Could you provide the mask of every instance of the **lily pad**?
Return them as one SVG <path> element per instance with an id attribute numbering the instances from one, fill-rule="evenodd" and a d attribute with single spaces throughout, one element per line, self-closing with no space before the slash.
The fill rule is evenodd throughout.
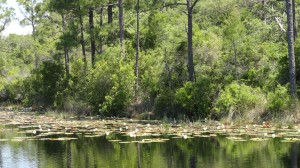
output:
<path id="1" fill-rule="evenodd" d="M 121 141 L 118 143 L 123 144 L 130 144 L 132 142 L 126 141 Z"/>
<path id="2" fill-rule="evenodd" d="M 268 138 L 252 138 L 249 140 L 254 141 L 268 141 L 270 139 Z"/>
<path id="3" fill-rule="evenodd" d="M 107 140 L 110 142 L 120 142 L 122 140 Z"/>

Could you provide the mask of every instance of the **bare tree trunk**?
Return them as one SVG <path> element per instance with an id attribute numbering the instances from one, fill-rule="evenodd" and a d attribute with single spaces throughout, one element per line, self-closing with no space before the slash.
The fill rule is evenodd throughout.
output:
<path id="1" fill-rule="evenodd" d="M 297 37 L 297 27 L 296 24 L 297 26 L 296 22 L 296 18 L 295 13 L 296 15 L 295 6 L 295 0 L 292 0 L 293 15 L 293 26 L 294 40 L 295 41 Z"/>
<path id="2" fill-rule="evenodd" d="M 293 23 L 293 13 L 292 4 L 292 0 L 286 0 L 287 19 L 288 23 L 288 29 L 287 33 L 288 37 L 288 47 L 289 65 L 290 83 L 290 88 L 291 94 L 295 99 L 297 96 L 296 77 L 296 67 L 295 63 L 294 46 L 294 42 Z"/>
<path id="3" fill-rule="evenodd" d="M 36 32 L 35 19 L 35 15 L 36 17 L 35 12 L 34 5 L 36 5 L 32 2 L 34 1 L 31 1 L 30 12 L 30 16 L 29 17 L 30 19 L 29 20 L 31 24 L 32 28 L 32 35 L 35 41 L 36 37 Z"/>
<path id="4" fill-rule="evenodd" d="M 266 24 L 266 17 L 265 6 L 265 2 L 266 4 L 265 0 L 262 0 L 262 19 Z"/>
<path id="5" fill-rule="evenodd" d="M 108 24 L 111 24 L 113 21 L 113 5 L 111 4 L 109 4 L 107 9 L 108 11 L 107 10 L 108 14 Z"/>
<path id="6" fill-rule="evenodd" d="M 172 83 L 171 85 L 172 79 L 172 75 L 171 77 L 172 73 L 171 75 L 171 69 L 168 64 L 167 57 L 167 49 L 165 46 L 164 53 L 164 60 L 166 68 L 168 73 L 168 77 L 167 84 L 171 89 L 172 87 Z"/>
<path id="7" fill-rule="evenodd" d="M 233 45 L 234 52 L 234 56 L 235 70 L 235 79 L 237 82 L 238 77 L 237 76 L 237 51 L 235 41 L 234 39 L 232 43 Z"/>
<path id="8" fill-rule="evenodd" d="M 121 52 L 122 58 L 125 59 L 125 50 L 124 35 L 124 25 L 123 10 L 123 0 L 118 0 L 119 14 L 119 22 L 120 32 L 120 36 Z"/>
<path id="9" fill-rule="evenodd" d="M 32 6 L 30 6 L 30 14 L 29 18 L 31 19 L 28 19 L 30 22 L 32 29 L 32 36 L 34 41 L 36 41 L 36 33 L 35 18 L 35 14 L 33 6 L 34 4 L 31 4 Z M 36 69 L 38 69 L 40 64 L 40 56 L 36 53 L 38 52 L 34 51 L 35 59 L 35 65 Z"/>
<path id="10" fill-rule="evenodd" d="M 109 4 L 107 9 L 108 15 L 108 24 L 112 26 L 113 20 L 113 5 L 111 4 Z M 113 42 L 113 34 L 111 30 L 109 32 L 108 38 L 108 42 Z"/>
<path id="11" fill-rule="evenodd" d="M 137 25 L 136 30 L 137 28 L 136 33 L 136 63 L 135 67 L 136 83 L 135 93 L 137 96 L 137 92 L 139 84 L 139 46 L 140 34 L 139 15 L 140 10 L 139 7 L 140 7 L 139 4 L 139 0 L 137 0 L 136 16 Z"/>
<path id="12" fill-rule="evenodd" d="M 192 39 L 193 35 L 192 33 L 193 27 L 192 17 L 193 19 L 192 10 L 192 4 L 191 0 L 187 0 L 188 19 L 188 30 L 187 34 L 188 38 L 188 75 L 189 73 L 188 79 L 189 81 L 194 82 L 195 80 L 195 76 L 193 60 L 193 43 Z"/>
<path id="13" fill-rule="evenodd" d="M 89 22 L 90 32 L 91 48 L 91 58 L 93 68 L 95 64 L 95 52 L 96 48 L 95 44 L 94 29 L 94 13 L 93 15 L 94 10 L 91 6 L 89 9 Z"/>
<path id="14" fill-rule="evenodd" d="M 69 55 L 67 45 L 66 47 L 64 43 L 64 52 L 65 62 L 66 78 L 68 83 L 70 70 L 69 63 Z M 65 31 L 66 27 L 65 23 L 65 19 L 64 14 L 61 15 L 62 19 L 62 23 L 63 31 Z"/>
<path id="15" fill-rule="evenodd" d="M 32 34 L 35 41 L 36 38 L 36 30 L 35 26 L 34 21 L 31 21 L 32 30 Z M 33 16 L 32 18 L 34 18 Z"/>
<path id="16" fill-rule="evenodd" d="M 85 71 L 87 71 L 87 61 L 85 47 L 84 33 L 83 20 L 81 12 L 80 4 L 79 6 L 79 15 L 80 25 L 81 41 L 82 50 L 84 65 Z"/>
<path id="17" fill-rule="evenodd" d="M 103 40 L 101 34 L 100 36 L 99 39 L 100 37 L 99 42 L 99 51 L 101 55 L 103 52 Z M 103 7 L 101 7 L 100 10 L 100 29 L 102 29 L 103 23 Z"/>

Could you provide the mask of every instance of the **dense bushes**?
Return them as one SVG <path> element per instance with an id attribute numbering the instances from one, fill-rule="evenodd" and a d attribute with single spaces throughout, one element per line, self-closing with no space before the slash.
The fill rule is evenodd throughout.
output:
<path id="1" fill-rule="evenodd" d="M 26 105 L 43 106 L 47 107 L 48 106 L 58 106 L 63 102 L 57 102 L 57 100 L 59 100 L 62 95 L 61 95 L 66 88 L 66 82 L 64 78 L 64 68 L 61 64 L 54 61 L 44 61 L 39 69 L 36 69 L 31 76 L 25 79 L 24 81 L 23 88 L 24 86 L 23 100 Z"/>
<path id="2" fill-rule="evenodd" d="M 171 117 L 175 117 L 177 116 L 193 119 L 203 119 L 209 116 L 216 88 L 209 78 L 202 77 L 198 79 L 198 81 L 194 83 L 189 82 L 185 83 L 183 87 L 179 88 L 175 91 L 168 89 L 163 90 L 158 96 L 155 102 L 155 110 L 160 118 L 164 115 Z"/>
<path id="3" fill-rule="evenodd" d="M 104 20 L 102 24 L 94 24 L 93 31 L 85 11 L 77 13 L 73 9 L 78 3 L 73 4 L 65 9 L 45 11 L 49 17 L 41 19 L 37 27 L 35 38 L 28 36 L 12 36 L 5 39 L 0 39 L 0 43 L 8 52 L 0 51 L 0 100 L 43 108 L 53 108 L 78 114 L 92 114 L 106 116 L 149 116 L 153 114 L 158 118 L 176 118 L 197 120 L 206 118 L 219 119 L 223 117 L 230 119 L 238 117 L 244 117 L 254 120 L 268 116 L 277 116 L 289 110 L 295 101 L 289 95 L 287 87 L 289 81 L 288 68 L 287 48 L 285 38 L 273 16 L 283 17 L 283 4 L 274 6 L 266 2 L 264 8 L 249 2 L 230 0 L 224 0 L 217 3 L 207 0 L 203 0 L 202 5 L 196 4 L 193 11 L 193 60 L 195 71 L 196 82 L 188 82 L 188 59 L 187 18 L 182 12 L 183 8 L 170 6 L 163 10 L 157 10 L 162 4 L 149 1 L 141 2 L 141 10 L 145 12 L 140 17 L 140 36 L 138 68 L 136 69 L 136 19 L 132 14 L 136 12 L 131 2 L 126 3 L 124 15 L 125 21 L 125 48 L 122 50 L 118 39 L 118 29 L 116 18 L 111 25 Z M 64 55 L 68 52 L 70 67 L 70 74 L 66 80 Z M 296 59 L 300 53 L 300 41 L 296 39 L 295 49 Z M 90 59 L 95 48 L 95 60 L 93 66 Z M 65 11 L 66 23 L 62 22 L 61 11 Z M 99 19 L 99 13 L 94 12 L 94 20 Z M 300 71 L 299 61 L 297 60 L 297 72 Z M 121 51 L 125 51 L 125 58 L 122 57 Z M 89 45 L 95 40 L 96 46 Z M 106 12 L 100 16 L 106 18 Z M 77 16 L 82 16 L 82 23 Z M 272 9 L 272 13 L 268 12 L 268 8 Z M 286 24 L 284 19 L 281 24 Z M 82 10 L 88 9 L 82 6 Z M 138 70 L 138 76 L 134 74 Z M 265 19 L 261 16 L 263 12 Z"/>
<path id="4" fill-rule="evenodd" d="M 187 82 L 183 87 L 177 90 L 175 96 L 175 100 L 176 104 L 178 104 L 183 113 L 187 116 L 193 117 L 195 119 L 201 118 L 203 119 L 209 115 L 215 90 L 215 86 L 209 78 L 198 78 L 196 83 Z"/>
<path id="5" fill-rule="evenodd" d="M 132 67 L 116 60 L 112 59 L 108 61 L 102 60 L 97 62 L 94 69 L 90 69 L 89 71 L 84 71 L 83 62 L 79 60 L 73 62 L 75 68 L 73 69 L 68 82 L 64 75 L 64 68 L 62 64 L 54 61 L 44 61 L 40 68 L 34 71 L 32 76 L 25 79 L 22 84 L 22 100 L 25 105 L 47 107 L 52 107 L 68 111 L 71 110 L 79 114 L 89 114 L 93 111 L 95 115 L 99 113 L 106 116 L 115 116 L 125 114 L 126 110 L 132 102 L 134 91 L 133 91 L 135 79 Z M 113 70 L 110 66 L 114 66 Z M 8 94 L 13 96 L 13 93 Z"/>
<path id="6" fill-rule="evenodd" d="M 289 94 L 287 88 L 280 85 L 278 85 L 273 92 L 269 92 L 267 96 L 268 103 L 267 106 L 268 109 L 270 114 L 274 116 L 279 115 L 284 112 L 290 109 L 290 108 L 292 104 L 292 100 L 293 100 Z"/>
<path id="7" fill-rule="evenodd" d="M 133 69 L 128 65 L 122 65 L 120 62 L 119 67 L 116 67 L 116 71 L 112 74 L 111 75 L 109 80 L 111 81 L 112 85 L 108 92 L 105 96 L 105 100 L 99 104 L 100 107 L 99 112 L 102 113 L 107 116 L 113 116 L 124 115 L 124 114 L 131 103 L 133 99 L 135 78 Z"/>
<path id="8" fill-rule="evenodd" d="M 245 117 L 246 116 L 250 113 L 254 113 L 249 117 L 257 117 L 265 111 L 266 98 L 260 88 L 253 88 L 244 84 L 239 84 L 235 82 L 225 87 L 221 92 L 219 96 L 216 100 L 214 109 L 216 113 L 220 116 L 228 116 L 229 118 L 233 118 L 237 116 L 241 116 Z"/>

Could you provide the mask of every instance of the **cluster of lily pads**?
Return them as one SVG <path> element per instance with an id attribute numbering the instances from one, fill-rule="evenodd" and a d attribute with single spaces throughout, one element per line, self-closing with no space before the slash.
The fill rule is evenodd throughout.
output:
<path id="1" fill-rule="evenodd" d="M 106 137 L 110 142 L 127 143 L 142 143 L 165 142 L 171 139 L 209 138 L 219 136 L 223 136 L 232 141 L 267 141 L 274 138 L 279 138 L 283 142 L 291 142 L 300 141 L 300 129 L 296 126 L 292 128 L 288 128 L 287 126 L 278 128 L 268 123 L 238 125 L 231 123 L 223 124 L 219 122 L 214 122 L 197 124 L 191 123 L 185 124 L 163 123 L 160 121 L 145 121 L 129 119 L 112 118 L 108 119 L 103 119 L 90 117 L 80 118 L 80 119 L 71 117 L 66 119 L 51 117 L 43 115 L 35 115 L 35 113 L 27 112 L 8 112 L 2 111 L 0 117 L 0 125 L 3 125 L 2 130 L 15 129 L 21 136 L 0 139 L 0 141 L 13 141 L 36 140 L 55 140 L 59 141 L 64 140 L 75 140 L 79 137 L 87 138 L 102 137 Z M 126 141 L 122 140 L 119 136 L 113 136 L 117 134 L 126 137 Z"/>

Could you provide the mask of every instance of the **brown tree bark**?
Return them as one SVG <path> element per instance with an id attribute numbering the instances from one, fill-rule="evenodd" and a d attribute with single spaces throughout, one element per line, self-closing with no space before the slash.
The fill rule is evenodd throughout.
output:
<path id="1" fill-rule="evenodd" d="M 123 9 L 123 0 L 118 0 L 119 16 L 119 21 L 120 35 L 120 39 L 121 51 L 121 55 L 124 60 L 125 58 L 125 51 L 124 36 L 124 24 Z"/>
<path id="2" fill-rule="evenodd" d="M 140 47 L 139 49 L 140 31 L 140 27 L 139 22 L 140 22 L 139 18 L 140 20 L 139 13 L 140 15 L 140 11 L 139 7 L 140 8 L 139 4 L 140 4 L 139 2 L 141 1 L 137 0 L 136 15 L 137 26 L 136 29 L 136 63 L 135 68 L 136 82 L 135 93 L 137 96 L 137 92 L 139 84 L 139 51 Z"/>
<path id="3" fill-rule="evenodd" d="M 64 45 L 64 49 L 65 65 L 66 77 L 68 83 L 69 79 L 70 70 L 69 63 L 69 58 L 68 47 Z M 61 15 L 62 19 L 62 26 L 64 32 L 66 28 L 65 22 L 65 18 L 64 14 Z"/>
<path id="4" fill-rule="evenodd" d="M 89 23 L 90 33 L 91 49 L 91 57 L 92 65 L 94 68 L 95 62 L 95 55 L 96 47 L 95 43 L 94 28 L 94 10 L 91 6 L 89 9 Z"/>
<path id="5" fill-rule="evenodd" d="M 108 24 L 111 25 L 112 25 L 113 21 L 113 4 L 109 4 L 107 8 L 108 16 Z M 112 32 L 110 29 L 108 37 L 108 42 L 113 42 L 113 37 L 114 37 Z"/>
<path id="6" fill-rule="evenodd" d="M 292 9 L 293 15 L 293 30 L 294 36 L 293 35 L 294 38 L 294 42 L 296 40 L 297 36 L 297 28 L 296 24 L 297 26 L 296 21 L 296 17 L 295 4 L 295 0 L 292 0 L 292 7 L 293 11 Z"/>
<path id="7" fill-rule="evenodd" d="M 99 51 L 101 55 L 103 52 L 103 38 L 100 34 L 99 39 Z M 103 7 L 101 7 L 100 10 L 100 29 L 102 29 L 103 23 Z"/>
<path id="8" fill-rule="evenodd" d="M 81 41 L 80 39 L 81 43 L 82 50 L 84 65 L 85 71 L 87 71 L 87 62 L 86 53 L 85 46 L 84 33 L 83 20 L 81 12 L 81 8 L 79 4 L 79 15 L 80 27 Z"/>
<path id="9" fill-rule="evenodd" d="M 107 9 L 108 15 L 108 24 L 111 24 L 113 21 L 113 5 L 111 4 L 109 4 Z"/>
<path id="10" fill-rule="evenodd" d="M 193 39 L 192 41 L 193 35 L 192 33 L 193 29 L 193 20 L 192 22 L 193 16 L 192 11 L 193 9 L 192 0 L 187 0 L 187 4 L 188 18 L 188 30 L 187 34 L 188 38 L 188 80 L 192 82 L 196 81 L 195 80 L 195 75 L 193 59 Z"/>
<path id="11" fill-rule="evenodd" d="M 266 3 L 265 0 L 262 0 L 262 19 L 265 23 L 266 21 L 266 16 L 265 7 Z"/>
<path id="12" fill-rule="evenodd" d="M 294 35 L 293 28 L 294 30 L 293 21 L 293 13 L 292 0 L 286 0 L 287 19 L 288 25 L 287 35 L 288 37 L 288 48 L 289 66 L 290 85 L 290 91 L 292 96 L 295 98 L 297 97 L 296 77 L 296 67 L 295 63 L 294 44 Z"/>

